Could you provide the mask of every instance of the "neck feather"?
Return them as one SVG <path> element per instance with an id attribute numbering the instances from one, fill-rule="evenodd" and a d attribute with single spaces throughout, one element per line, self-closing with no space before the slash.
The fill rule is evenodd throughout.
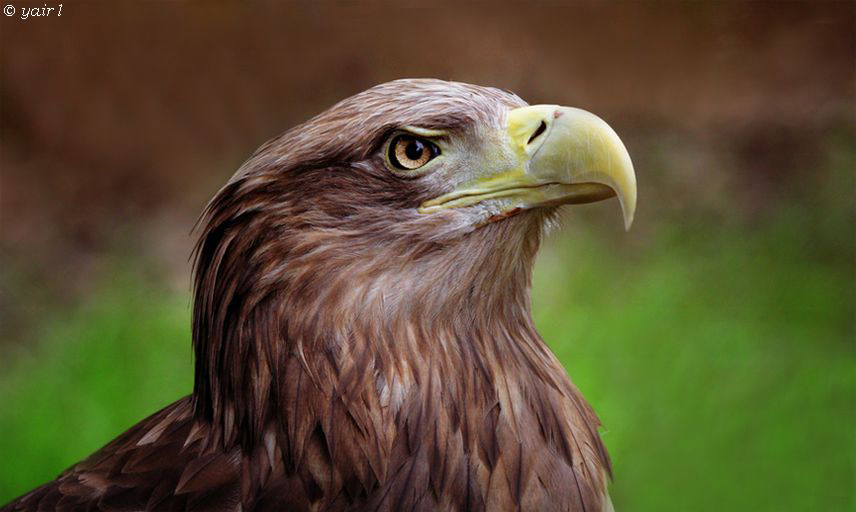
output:
<path id="1" fill-rule="evenodd" d="M 482 380 L 494 379 L 490 371 L 523 364 L 538 368 L 545 358 L 553 360 L 535 331 L 531 318 L 529 294 L 532 266 L 541 238 L 546 215 L 534 212 L 466 232 L 461 228 L 448 239 L 426 237 L 406 221 L 353 229 L 307 229 L 274 221 L 262 211 L 232 209 L 228 216 L 211 212 L 197 251 L 193 329 L 196 366 L 194 401 L 197 413 L 223 427 L 221 442 L 251 444 L 261 439 L 266 425 L 281 412 L 296 362 L 312 383 L 332 393 L 355 392 L 359 386 L 418 378 L 417 368 L 433 368 L 453 380 L 462 368 L 483 368 Z"/>
<path id="2" fill-rule="evenodd" d="M 432 450 L 476 454 L 481 468 L 496 468 L 498 447 L 518 446 L 518 455 L 529 450 L 534 460 L 556 460 L 557 467 L 537 470 L 582 475 L 581 489 L 601 489 L 610 463 L 596 430 L 600 423 L 534 329 L 530 309 L 531 270 L 548 213 L 533 212 L 488 225 L 455 238 L 441 240 L 411 236 L 393 226 L 370 226 L 361 232 L 331 229 L 309 231 L 272 225 L 270 220 L 250 212 L 209 224 L 198 250 L 194 311 L 195 385 L 193 400 L 197 417 L 209 423 L 208 446 L 242 445 L 247 452 L 262 448 L 292 471 L 328 472 L 330 467 L 350 469 L 336 478 L 355 478 L 367 487 L 388 477 L 397 450 L 422 450 L 428 459 Z M 506 454 L 505 465 L 530 468 Z M 438 438 L 455 445 L 436 446 Z"/>

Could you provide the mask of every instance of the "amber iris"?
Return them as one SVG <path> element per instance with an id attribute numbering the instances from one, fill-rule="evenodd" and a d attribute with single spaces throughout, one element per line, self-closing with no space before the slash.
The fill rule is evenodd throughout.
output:
<path id="1" fill-rule="evenodd" d="M 440 152 L 435 144 L 427 140 L 408 135 L 401 134 L 395 137 L 390 144 L 389 153 L 389 159 L 391 164 L 398 169 L 409 170 L 418 169 L 426 164 Z"/>

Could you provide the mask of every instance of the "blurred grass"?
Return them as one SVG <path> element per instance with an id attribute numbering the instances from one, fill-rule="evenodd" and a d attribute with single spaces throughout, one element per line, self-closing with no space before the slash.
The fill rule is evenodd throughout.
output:
<path id="1" fill-rule="evenodd" d="M 739 223 L 717 215 L 670 219 L 657 227 L 645 226 L 625 238 L 613 239 L 574 213 L 563 230 L 549 239 L 536 267 L 534 307 L 539 328 L 603 420 L 616 474 L 612 492 L 617 510 L 650 511 L 771 511 L 854 510 L 856 447 L 854 440 L 856 377 L 853 208 L 846 195 L 856 161 L 851 143 L 829 153 L 824 190 L 795 190 L 790 205 L 764 221 Z M 166 291 L 135 273 L 133 262 L 109 269 L 86 302 L 72 311 L 49 316 L 35 343 L 22 343 L 3 356 L 0 377 L 0 503 L 52 477 L 145 416 L 191 390 L 188 296 Z"/>
<path id="2" fill-rule="evenodd" d="M 38 342 L 18 344 L 0 360 L 0 479 L 0 504 L 54 477 L 63 470 L 95 450 L 138 421 L 191 391 L 192 379 L 188 298 L 176 296 L 158 288 L 128 269 L 112 268 L 95 287 L 93 295 L 78 308 L 49 318 L 41 328 Z"/>
<path id="3" fill-rule="evenodd" d="M 750 238 L 728 233 L 690 242 L 675 236 L 654 244 L 658 247 L 631 263 L 591 235 L 564 240 L 558 251 L 547 252 L 538 274 L 535 307 L 537 324 L 587 398 L 594 404 L 606 428 L 605 438 L 615 464 L 614 502 L 617 510 L 681 510 L 704 511 L 739 510 L 853 510 L 855 444 L 853 439 L 856 362 L 852 337 L 852 282 L 847 274 L 782 250 L 780 239 Z M 560 255 L 575 255 L 566 262 Z"/>

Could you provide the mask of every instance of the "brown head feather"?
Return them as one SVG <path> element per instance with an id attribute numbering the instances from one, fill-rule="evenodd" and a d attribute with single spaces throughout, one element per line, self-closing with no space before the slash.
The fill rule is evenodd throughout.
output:
<path id="1" fill-rule="evenodd" d="M 462 208 L 421 216 L 416 206 L 457 186 L 454 170 L 417 177 L 388 171 L 382 146 L 394 131 L 405 126 L 444 130 L 467 142 L 503 125 L 507 110 L 526 104 L 513 94 L 489 88 L 431 80 L 401 80 L 378 86 L 346 100 L 261 147 L 209 204 L 203 216 L 195 263 L 193 333 L 196 367 L 194 395 L 139 425 L 61 479 L 81 503 L 94 499 L 143 508 L 250 510 L 601 510 L 610 463 L 597 433 L 598 421 L 533 327 L 529 294 L 533 262 L 552 209 L 534 210 L 477 228 Z M 59 483 L 46 486 L 18 504 L 23 509 L 62 497 Z M 133 494 L 116 482 L 135 477 Z"/>

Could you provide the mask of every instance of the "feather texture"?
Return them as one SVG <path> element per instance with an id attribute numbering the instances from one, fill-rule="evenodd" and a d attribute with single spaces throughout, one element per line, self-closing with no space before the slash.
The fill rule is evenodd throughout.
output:
<path id="1" fill-rule="evenodd" d="M 605 492 L 610 463 L 597 432 L 598 420 L 533 327 L 529 294 L 533 261 L 552 210 L 539 209 L 476 228 L 458 211 L 419 216 L 414 207 L 449 187 L 438 178 L 407 179 L 387 171 L 380 146 L 391 131 L 404 125 L 444 129 L 472 142 L 489 128 L 502 126 L 504 111 L 525 104 L 516 96 L 498 90 L 431 80 L 406 80 L 378 86 L 345 101 L 260 148 L 206 208 L 196 253 L 193 323 L 196 368 L 194 392 L 131 428 L 104 448 L 50 482 L 2 508 L 2 512 L 43 510 L 186 511 L 538 510 L 595 511 L 611 506 Z"/>

